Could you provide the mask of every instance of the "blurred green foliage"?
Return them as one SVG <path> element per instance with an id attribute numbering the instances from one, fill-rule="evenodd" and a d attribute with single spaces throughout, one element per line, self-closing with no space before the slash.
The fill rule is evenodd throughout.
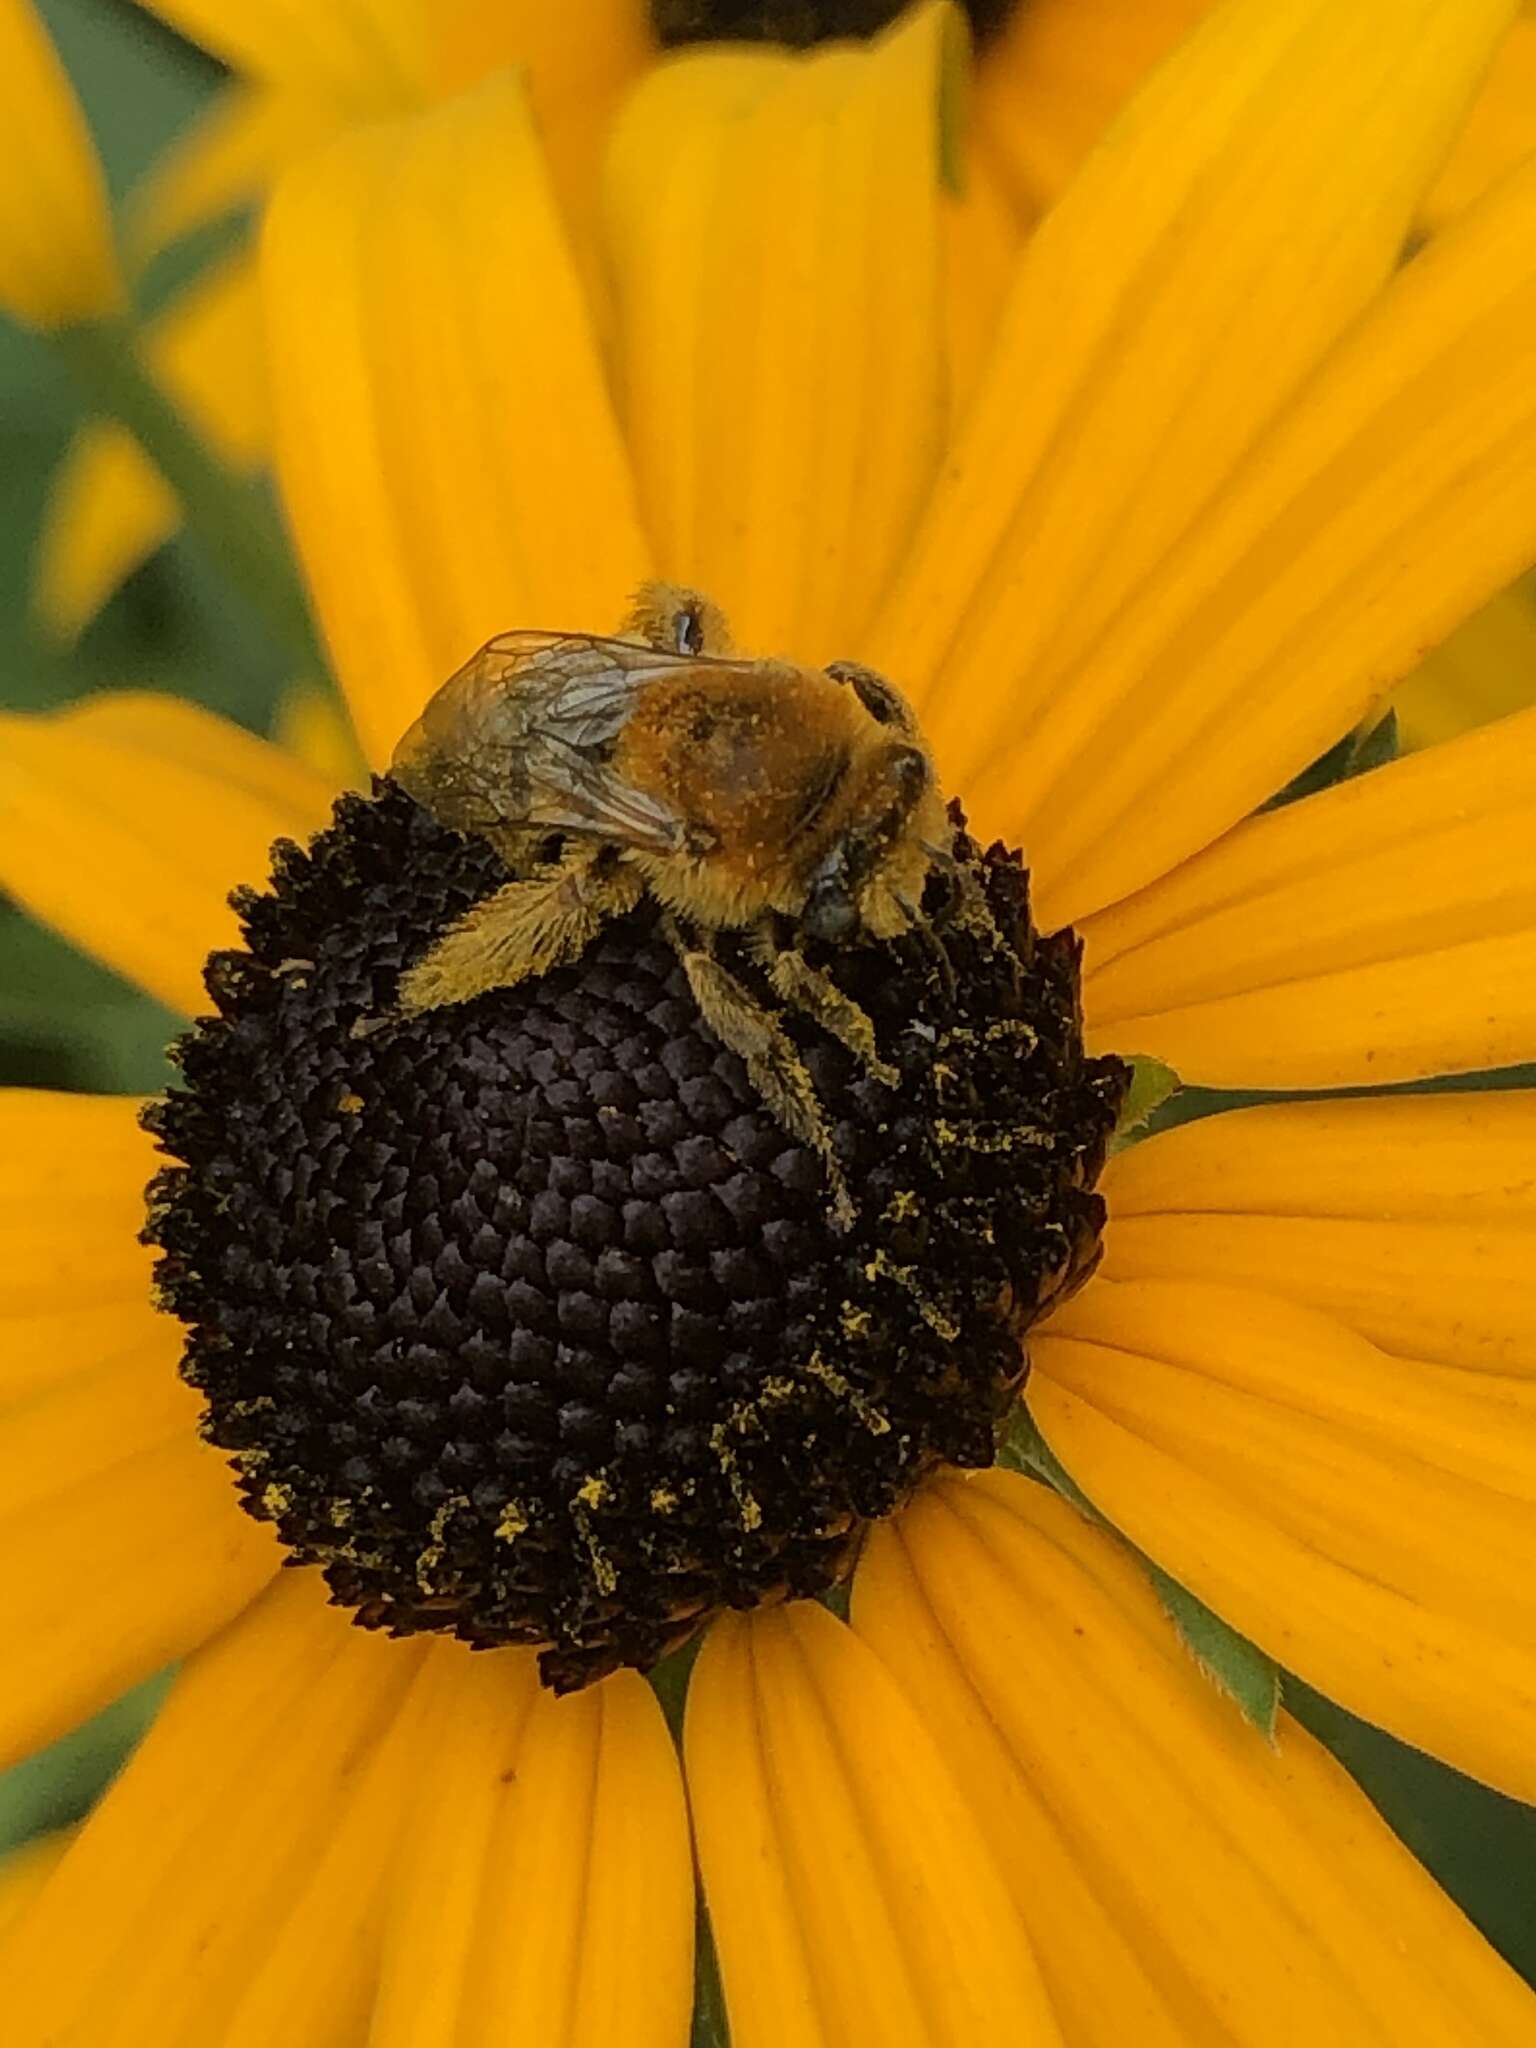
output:
<path id="1" fill-rule="evenodd" d="M 132 579 L 74 649 L 48 645 L 29 617 L 31 553 L 50 477 L 81 417 L 78 399 L 46 341 L 12 330 L 0 317 L 0 708 L 48 709 L 95 691 L 129 686 L 178 691 L 260 732 L 268 729 L 286 674 L 280 657 L 192 547 L 174 543 Z M 1390 1740 L 1287 1678 L 1285 1701 L 1350 1767 L 1406 1843 L 1429 1864 L 1509 1959 L 1536 1982 L 1536 1815 Z M 0 1084 L 114 1091 L 153 1091 L 168 1077 L 162 1048 L 177 1026 L 173 1016 L 0 901 Z M 219 76 L 217 66 L 141 16 L 128 0 L 39 0 L 86 105 L 115 194 L 120 196 L 206 97 Z M 146 1726 L 164 1690 L 155 1680 L 43 1755 L 0 1777 L 0 1850 L 83 1812 Z M 205 238 L 156 265 L 143 291 L 146 311 L 161 303 L 212 246 Z M 1172 1121 L 1215 1102 L 1186 1094 L 1158 1119 Z"/>

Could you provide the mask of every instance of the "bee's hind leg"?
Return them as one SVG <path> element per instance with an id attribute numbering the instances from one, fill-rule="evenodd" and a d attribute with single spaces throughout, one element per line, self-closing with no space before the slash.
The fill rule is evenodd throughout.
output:
<path id="1" fill-rule="evenodd" d="M 663 929 L 677 952 L 702 1017 L 726 1047 L 741 1057 L 753 1086 L 786 1133 L 818 1154 L 832 1193 L 832 1214 L 839 1228 L 847 1229 L 854 1220 L 855 1210 L 814 1085 L 796 1047 L 777 1020 L 704 944 L 687 938 L 673 919 L 667 918 Z"/>
<path id="2" fill-rule="evenodd" d="M 400 981 L 399 1006 L 408 1015 L 466 1002 L 482 994 L 543 974 L 578 958 L 609 918 L 625 913 L 638 902 L 644 883 L 631 867 L 587 850 L 530 878 L 511 881 L 479 903 L 445 933 Z"/>
<path id="3" fill-rule="evenodd" d="M 801 1010 L 852 1052 L 885 1087 L 900 1086 L 900 1072 L 881 1057 L 872 1020 L 862 1006 L 844 993 L 829 974 L 811 965 L 797 949 L 778 945 L 771 924 L 767 920 L 752 929 L 748 939 L 749 950 L 764 970 L 773 989 L 785 1004 Z"/>

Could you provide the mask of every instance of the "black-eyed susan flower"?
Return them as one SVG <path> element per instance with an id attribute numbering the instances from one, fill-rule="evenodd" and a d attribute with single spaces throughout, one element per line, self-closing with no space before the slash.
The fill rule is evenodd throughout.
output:
<path id="1" fill-rule="evenodd" d="M 24 2043 L 681 2042 L 695 1994 L 690 1821 L 736 2046 L 1526 2041 L 1536 2007 L 1341 1772 L 1282 1710 L 1257 1725 L 1206 1680 L 1168 1616 L 1179 1591 L 1366 1718 L 1525 1799 L 1535 1796 L 1527 1092 L 1337 1097 L 1237 1111 L 1164 1132 L 1119 1153 L 1102 1178 L 1103 1264 L 1033 1335 L 1015 1438 L 1102 1518 L 955 1436 L 890 1496 L 854 1498 L 888 1421 L 846 1365 L 860 1312 L 952 1347 L 957 1405 L 981 1357 L 982 1317 L 963 1346 L 950 1290 L 985 1231 L 928 1266 L 893 1185 L 867 1299 L 813 1227 L 815 1181 L 758 1119 L 739 1072 L 711 1051 L 644 932 L 611 935 L 563 979 L 463 1012 L 375 1030 L 406 958 L 495 879 L 470 845 L 386 791 L 327 820 L 327 790 L 279 752 L 186 707 L 143 696 L 5 723 L 0 877 L 39 913 L 192 1017 L 183 1088 L 153 1119 L 180 1166 L 155 1190 L 163 1285 L 192 1330 L 189 1369 L 225 1442 L 249 1424 L 247 1514 L 178 1374 L 186 1329 L 149 1303 L 143 1184 L 162 1165 L 132 1103 L 14 1094 L 3 1151 L 9 1754 L 44 1741 L 148 1671 L 185 1659 L 167 1708 L 0 1951 L 15 2037 Z M 514 623 L 610 631 L 656 573 L 709 590 L 742 642 L 886 668 L 911 692 L 980 833 L 1027 848 L 1035 930 L 1084 939 L 1085 1047 L 1069 1016 L 1075 946 L 1032 944 L 1016 918 L 1018 976 L 990 991 L 968 970 L 970 1066 L 891 965 L 927 1154 L 939 1125 L 922 1090 L 981 1076 L 961 1100 L 977 1176 L 954 1212 L 991 1231 L 1003 1258 L 1027 1243 L 1011 1198 L 1089 1226 L 1116 1054 L 1153 1055 L 1210 1086 L 1334 1090 L 1467 1073 L 1528 1055 L 1536 1031 L 1529 713 L 1277 809 L 1260 809 L 1536 553 L 1536 180 L 1492 190 L 1404 267 L 1404 238 L 1512 10 L 1496 0 L 1236 0 L 1215 13 L 1121 120 L 1023 253 L 968 404 L 956 406 L 944 312 L 941 134 L 952 17 L 941 6 L 862 53 L 690 57 L 649 79 L 626 109 L 607 168 L 610 299 L 597 326 L 514 82 L 344 137 L 284 187 L 267 226 L 264 290 L 284 502 L 364 747 L 380 767 L 431 689 L 490 633 Z M 702 1422 L 701 1473 L 724 1473 L 723 1550 L 761 1526 L 734 1453 L 726 1360 L 760 1419 L 769 1400 L 821 1392 L 813 1483 L 865 1522 L 846 1622 L 814 1599 L 655 1618 L 703 1623 L 678 1764 L 656 1694 L 632 1668 L 563 1695 L 540 1687 L 523 1612 L 468 1610 L 485 1522 L 513 1559 L 551 1513 L 504 1482 L 532 1445 L 575 1457 L 566 1520 L 585 1585 L 626 1626 L 631 1571 L 603 1494 L 620 1430 Z M 758 1361 L 781 1325 L 846 1302 L 845 1353 Z M 299 1540 L 360 1619 L 281 1564 L 299 1510 L 338 1512 Z M 1022 1129 L 1068 1169 L 1040 1177 Z"/>

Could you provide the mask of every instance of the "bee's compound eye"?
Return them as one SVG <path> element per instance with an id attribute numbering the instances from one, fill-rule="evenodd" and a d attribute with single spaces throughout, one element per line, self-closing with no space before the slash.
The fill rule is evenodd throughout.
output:
<path id="1" fill-rule="evenodd" d="M 680 654 L 699 655 L 705 650 L 706 631 L 702 604 L 690 602 L 679 609 L 674 615 L 673 628 L 675 650 Z"/>
<path id="2" fill-rule="evenodd" d="M 896 790 L 913 804 L 926 791 L 931 779 L 931 769 L 927 757 L 917 748 L 899 748 L 892 751 L 888 759 L 889 779 Z"/>

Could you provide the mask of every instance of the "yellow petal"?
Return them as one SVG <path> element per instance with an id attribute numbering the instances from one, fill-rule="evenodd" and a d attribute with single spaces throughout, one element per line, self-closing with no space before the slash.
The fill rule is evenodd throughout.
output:
<path id="1" fill-rule="evenodd" d="M 944 195 L 942 205 L 943 302 L 947 380 L 953 417 L 962 417 L 983 381 L 998 332 L 1021 240 L 1020 221 L 1008 200 L 988 154 L 974 148 L 969 151 L 961 193 Z"/>
<path id="2" fill-rule="evenodd" d="M 81 429 L 53 480 L 37 551 L 35 605 L 41 620 L 57 635 L 73 639 L 124 579 L 181 524 L 181 511 L 174 494 L 125 428 L 96 421 Z M 270 426 L 255 271 L 249 256 L 239 254 L 204 273 L 149 329 L 147 348 L 150 365 L 168 392 L 222 460 L 243 473 L 255 469 L 267 454 Z"/>
<path id="3" fill-rule="evenodd" d="M 191 1651 L 242 1610 L 279 1567 L 280 1554 L 271 1533 L 240 1511 L 226 1464 L 195 1435 L 195 1403 L 180 1427 L 120 1461 L 91 1468 L 89 1452 L 75 1483 L 74 1446 L 62 1425 L 68 1418 L 63 1400 L 44 1404 L 60 1418 L 57 1430 L 40 1413 L 27 1441 L 50 1459 L 48 1498 L 0 1515 L 0 1540 L 7 1566 L 0 1584 L 0 1631 L 7 1646 L 6 1685 L 0 1696 L 0 1768 L 45 1746 L 144 1679 Z M 125 1359 L 119 1367 L 168 1405 L 176 1394 L 174 1351 Z"/>
<path id="4" fill-rule="evenodd" d="M 1531 1382 L 1397 1361 L 1321 1314 L 1256 1292 L 1214 1284 L 1100 1281 L 1069 1305 L 1035 1344 L 1029 1407 L 1054 1450 L 1097 1507 L 1138 1546 L 1276 1659 L 1364 1718 L 1525 1800 L 1536 1798 L 1536 1588 L 1528 1565 L 1536 1540 L 1536 1439 Z"/>
<path id="5" fill-rule="evenodd" d="M 1536 1226 L 1536 1093 L 1482 1093 L 1274 1105 L 1191 1122 L 1134 1146 L 1111 1161 L 1101 1183 L 1112 1216 L 1102 1273 L 1112 1279 L 1221 1278 L 1325 1310 L 1395 1356 L 1490 1375 L 1536 1379 L 1536 1274 L 1530 1254 Z M 1425 1383 L 1438 1388 L 1445 1375 L 1429 1371 Z"/>
<path id="6" fill-rule="evenodd" d="M 699 1857 L 722 1967 L 734 2048 L 955 2047 L 993 2040 L 1044 2048 L 1061 2041 L 1018 1913 L 943 1758 L 913 1707 L 868 1650 L 823 1608 L 798 1602 L 782 1609 L 721 1618 L 712 1628 L 694 1671 L 687 1708 L 685 1751 Z"/>
<path id="7" fill-rule="evenodd" d="M 0 1859 L 0 1937 L 24 1909 L 30 1907 L 60 1862 L 73 1837 L 73 1830 L 61 1829 L 32 1839 Z"/>
<path id="8" fill-rule="evenodd" d="M 292 684 L 280 697 L 273 715 L 272 736 L 276 744 L 296 757 L 330 788 L 365 788 L 368 774 L 352 726 L 331 687 L 308 681 Z"/>
<path id="9" fill-rule="evenodd" d="M 626 108 L 609 158 L 608 208 L 624 367 L 623 406 L 649 530 L 664 574 L 706 590 L 723 606 L 740 646 L 822 660 L 859 651 L 862 627 L 887 582 L 929 487 L 945 429 L 939 284 L 941 103 L 959 59 L 955 18 L 948 4 L 928 4 L 872 46 L 800 57 L 705 53 L 662 65 Z"/>
<path id="10" fill-rule="evenodd" d="M 1441 175 L 1427 197 L 1422 213 L 1426 227 L 1436 228 L 1484 194 L 1536 148 L 1536 19 L 1517 20 L 1499 51 L 1496 62 Z"/>
<path id="11" fill-rule="evenodd" d="M 1143 884 L 1208 843 L 1382 702 L 1385 692 L 1463 619 L 1511 581 L 1536 554 L 1536 518 L 1526 486 L 1536 446 L 1536 164 L 1437 239 L 1400 274 L 1181 547 L 1107 636 L 1074 684 L 1086 726 L 1110 706 L 1129 742 L 1078 735 L 1026 827 L 1048 873 L 1043 915 L 1071 921 Z"/>
<path id="12" fill-rule="evenodd" d="M 31 0 L 0 0 L 0 74 L 9 169 L 0 183 L 0 307 L 21 323 L 47 329 L 97 319 L 119 310 L 122 294 L 105 188 L 96 154 L 72 87 Z"/>
<path id="13" fill-rule="evenodd" d="M 425 65 L 425 33 L 421 0 L 328 0 L 324 6 L 308 6 L 304 0 L 244 0 L 236 7 L 224 0 L 138 0 L 141 5 L 232 68 L 266 84 L 305 91 L 332 102 L 339 111 L 357 117 L 405 105 L 420 91 Z"/>
<path id="14" fill-rule="evenodd" d="M 147 1341 L 165 1323 L 149 1306 L 152 1254 L 136 1240 L 144 1222 L 144 1190 L 160 1161 L 149 1136 L 138 1127 L 139 1100 L 10 1089 L 0 1091 L 0 1405 L 48 1388 Z"/>
<path id="15" fill-rule="evenodd" d="M 646 568 L 624 455 L 573 270 L 517 81 L 504 75 L 436 112 L 355 132 L 288 177 L 269 214 L 264 267 L 281 485 L 317 607 L 368 758 L 381 764 L 431 691 L 483 641 L 509 626 L 612 631 Z"/>
<path id="16" fill-rule="evenodd" d="M 1536 703 L 1536 594 L 1524 581 L 1486 604 L 1398 686 L 1391 698 L 1403 747 L 1410 750 L 1445 741 L 1461 732 Z"/>
<path id="17" fill-rule="evenodd" d="M 1536 1038 L 1536 711 L 1528 711 L 1249 822 L 1130 900 L 1089 921 L 1085 1004 L 1094 1041 L 1169 1060 L 1186 1080 L 1225 1086 L 1317 1087 L 1402 1080 L 1514 1063 L 1530 1057 Z"/>
<path id="18" fill-rule="evenodd" d="M 1198 798 L 1119 832 L 1113 856 L 1150 872 L 1215 809 L 1230 823 L 1287 774 L 1246 672 L 1235 680 L 1230 621 L 1262 569 L 1278 584 L 1302 547 L 1279 527 L 1283 510 L 1311 540 L 1320 509 L 1287 505 L 1357 431 L 1362 439 L 1393 391 L 1408 412 L 1390 427 L 1401 443 L 1424 370 L 1487 311 L 1492 276 L 1468 258 L 1413 324 L 1406 310 L 1373 332 L 1369 361 L 1355 348 L 1278 439 L 1262 439 L 1391 274 L 1417 197 L 1472 89 L 1513 0 L 1371 0 L 1343 9 L 1326 0 L 1236 0 L 1216 11 L 1140 95 L 1025 250 L 989 378 L 876 635 L 871 658 L 916 688 L 950 779 L 1026 842 L 1059 916 L 1054 896 L 1085 840 L 1069 812 L 1120 820 L 1123 782 L 1158 783 L 1203 721 L 1251 719 L 1269 741 L 1259 796 L 1229 786 L 1248 762 L 1247 729 L 1200 756 Z M 1422 459 L 1426 475 L 1404 510 L 1443 490 L 1422 422 L 1402 459 Z M 1306 708 L 1329 740 L 1349 720 L 1319 684 Z M 1361 512 L 1330 472 L 1328 511 L 1341 529 Z M 1514 347 L 1521 329 L 1515 318 L 1488 334 L 1489 348 Z M 1263 653 L 1285 641 L 1266 613 Z M 1287 586 L 1287 618 L 1305 607 Z M 1251 479 L 1240 511 L 1236 472 Z"/>
<path id="19" fill-rule="evenodd" d="M 404 1792 L 421 1760 L 410 1693 L 426 1648 L 366 1635 L 324 1604 L 319 1579 L 308 1572 L 283 1575 L 249 1614 L 189 1663 L 142 1746 L 80 1834 L 38 1903 L 16 1926 L 0 1966 L 7 1988 L 7 2041 L 24 2048 L 74 2039 L 101 2048 L 199 2048 L 251 2036 L 225 2031 L 244 1999 L 273 2000 L 272 1963 L 296 1963 L 295 1942 L 310 1940 L 309 1983 L 288 1972 L 289 2011 L 333 2023 L 267 2035 L 266 2040 L 333 2041 L 335 2022 L 354 2016 L 360 1963 L 365 1966 Z M 305 1904 L 331 1905 L 338 1921 L 301 1926 Z M 354 1879 L 349 1897 L 332 1882 L 342 1864 Z"/>
<path id="20" fill-rule="evenodd" d="M 1046 210 L 1147 74 L 1210 9 L 1211 0 L 1035 0 L 1014 10 L 1010 23 L 985 50 L 978 74 L 976 119 L 1019 201 L 1036 213 Z M 1477 198 L 1536 147 L 1536 24 L 1525 18 L 1513 24 L 1440 176 L 1422 203 L 1420 220 L 1432 230 Z"/>
<path id="21" fill-rule="evenodd" d="M 279 836 L 305 838 L 325 823 L 330 792 L 292 757 L 183 700 L 124 691 L 48 717 L 0 716 L 0 882 L 31 912 L 172 1007 L 191 1013 L 206 1008 L 200 973 L 208 952 L 235 943 L 239 934 L 226 897 L 235 884 L 266 881 L 271 843 Z"/>
<path id="22" fill-rule="evenodd" d="M 1328 1753 L 1283 1713 L 1272 1746 L 1197 1672 L 1141 1572 L 1121 1548 L 1044 1489 L 1007 1474 L 931 1486 L 897 1521 L 874 1530 L 854 1587 L 853 1622 L 904 1685 L 953 1767 L 1033 1933 L 1072 2048 L 1275 2048 L 1302 2041 L 1324 2048 L 1517 2048 L 1536 2027 L 1536 2001 L 1415 1862 Z"/>
<path id="23" fill-rule="evenodd" d="M 533 115 L 571 226 L 594 225 L 605 135 L 619 99 L 655 54 L 645 0 L 585 0 L 579 9 L 561 9 L 544 0 L 503 0 L 491 7 L 482 0 L 435 0 L 429 16 L 431 77 L 437 92 L 449 96 L 510 65 L 526 72 Z"/>
<path id="24" fill-rule="evenodd" d="M 561 2042 L 568 2048 L 680 2048 L 692 2000 L 693 1884 L 686 1815 L 677 1758 L 655 1697 L 639 1677 L 627 1672 L 563 1701 L 539 1690 L 531 1651 L 475 1657 L 456 1645 L 441 1648 L 434 1709 L 439 1735 L 425 1757 L 401 1841 L 369 2048 L 493 2048 L 493 2044 Z"/>
<path id="25" fill-rule="evenodd" d="M 279 1563 L 273 1538 L 239 1511 L 227 1465 L 197 1439 L 199 1402 L 178 1377 L 183 1328 L 148 1305 L 150 1254 L 135 1241 L 143 1220 L 145 1183 L 157 1162 L 149 1138 L 136 1127 L 134 1101 L 19 1092 L 0 1093 L 0 1556 L 0 1632 L 6 1642 L 6 1683 L 0 1690 L 0 1762 L 11 1762 L 50 1741 L 218 1629 L 252 1597 Z"/>
<path id="26" fill-rule="evenodd" d="M 1042 214 L 1054 203 L 1084 157 L 1146 75 L 1189 32 L 1208 7 L 1209 0 L 1033 0 L 1014 9 L 1007 24 L 983 50 L 977 69 L 975 120 L 1018 203 L 1032 213 Z"/>
<path id="27" fill-rule="evenodd" d="M 141 263 L 198 226 L 222 217 L 258 198 L 288 163 L 344 123 L 347 110 L 314 93 L 273 90 L 236 84 L 219 92 L 154 165 L 132 196 L 128 227 L 132 246 Z"/>

